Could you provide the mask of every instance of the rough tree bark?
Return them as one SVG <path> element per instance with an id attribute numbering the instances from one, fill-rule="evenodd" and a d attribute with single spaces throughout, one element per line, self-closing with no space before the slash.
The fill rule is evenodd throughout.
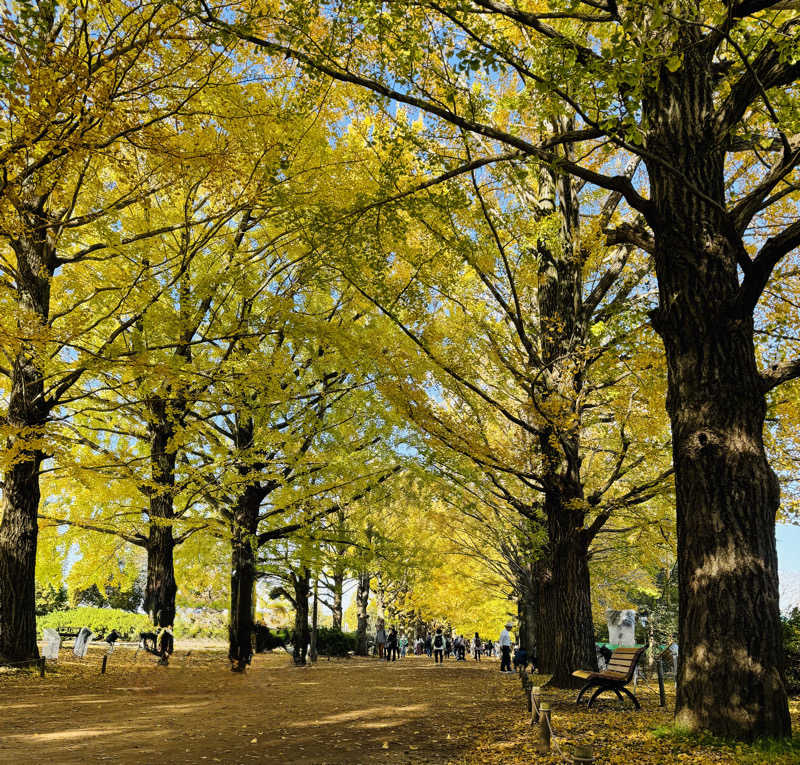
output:
<path id="1" fill-rule="evenodd" d="M 367 610 L 370 592 L 370 575 L 366 572 L 359 572 L 357 586 L 356 596 L 357 618 L 357 655 L 362 656 L 368 656 L 368 651 L 367 635 L 368 621 Z"/>
<path id="2" fill-rule="evenodd" d="M 311 628 L 310 639 L 309 656 L 312 663 L 316 662 L 318 657 L 317 648 L 318 613 L 318 577 L 314 579 L 311 620 Z"/>
<path id="3" fill-rule="evenodd" d="M 779 502 L 779 484 L 764 452 L 763 433 L 766 408 L 764 389 L 755 358 L 752 311 L 736 311 L 738 287 L 737 261 L 745 246 L 725 210 L 724 151 L 709 116 L 714 109 L 709 60 L 687 42 L 683 66 L 674 75 L 663 69 L 658 86 L 645 102 L 645 116 L 652 128 L 647 150 L 669 159 L 670 167 L 647 159 L 654 213 L 655 261 L 659 286 L 659 306 L 651 318 L 664 343 L 668 368 L 667 410 L 671 421 L 676 490 L 680 594 L 679 615 L 679 657 L 676 721 L 684 726 L 709 729 L 719 735 L 742 737 L 790 735 L 790 723 L 784 679 L 774 524 Z"/>
<path id="4" fill-rule="evenodd" d="M 544 492 L 543 512 L 548 541 L 536 567 L 540 570 L 538 591 L 532 601 L 537 613 L 533 616 L 538 634 L 537 646 L 540 670 L 552 674 L 551 684 L 555 687 L 570 687 L 576 684 L 570 673 L 579 667 L 597 669 L 591 608 L 590 581 L 588 563 L 591 538 L 584 529 L 587 510 L 580 468 L 580 410 L 578 404 L 583 384 L 582 367 L 574 360 L 574 346 L 582 308 L 582 265 L 579 252 L 579 208 L 571 179 L 544 167 L 539 174 L 537 210 L 543 216 L 559 211 L 561 226 L 560 247 L 544 241 L 538 243 L 539 269 L 538 311 L 541 328 L 540 351 L 550 382 L 533 392 L 538 399 L 535 408 L 540 412 L 553 412 L 551 421 L 541 427 L 538 443 Z"/>
<path id="5" fill-rule="evenodd" d="M 2 517 L 0 524 L 0 661 L 22 661 L 38 658 L 35 616 L 35 569 L 38 531 L 37 520 L 40 497 L 40 466 L 45 457 L 41 444 L 50 407 L 45 398 L 43 359 L 34 347 L 23 340 L 12 361 L 8 411 L 2 422 L 10 431 L 5 448 L 16 453 L 16 458 L 3 476 Z M 45 197 L 22 209 L 28 232 L 19 239 L 10 241 L 17 259 L 16 280 L 18 313 L 17 321 L 22 337 L 34 336 L 47 325 L 50 305 L 50 282 L 56 266 L 55 247 L 44 217 Z"/>
<path id="6" fill-rule="evenodd" d="M 518 638 L 521 648 L 525 649 L 531 659 L 537 654 L 536 625 L 538 616 L 536 606 L 531 592 L 525 591 L 521 591 L 518 596 L 517 602 L 518 618 Z"/>
<path id="7" fill-rule="evenodd" d="M 229 656 L 234 671 L 243 671 L 252 660 L 252 647 L 254 596 L 256 581 L 256 557 L 258 524 L 261 496 L 257 486 L 248 486 L 240 496 L 234 509 L 231 527 L 231 595 L 229 637 Z"/>
<path id="8" fill-rule="evenodd" d="M 175 599 L 177 590 L 173 557 L 175 542 L 173 531 L 174 512 L 175 468 L 177 453 L 173 445 L 176 432 L 176 422 L 172 416 L 170 403 L 163 396 L 153 396 L 148 401 L 148 428 L 150 435 L 150 458 L 152 486 L 148 487 L 149 499 L 149 531 L 145 548 L 147 552 L 147 577 L 144 604 L 144 608 L 151 616 L 155 625 L 159 625 L 159 617 L 168 624 L 172 624 L 175 616 Z"/>
<path id="9" fill-rule="evenodd" d="M 309 618 L 310 571 L 306 567 L 299 573 L 291 572 L 291 579 L 294 592 L 295 617 L 294 632 L 294 647 L 293 656 L 294 664 L 300 666 L 305 665 L 310 637 Z"/>
<path id="10" fill-rule="evenodd" d="M 4 474 L 3 505 L 3 518 L 0 524 L 0 662 L 15 662 L 38 658 L 36 637 L 35 600 L 35 569 L 37 542 L 37 515 L 40 496 L 39 491 L 39 468 L 42 458 L 34 452 L 26 459 L 16 464 Z"/>
<path id="11" fill-rule="evenodd" d="M 382 578 L 379 574 L 377 577 L 377 586 L 375 591 L 376 597 L 376 618 L 379 620 L 385 620 L 385 589 L 383 583 Z"/>
<path id="12" fill-rule="evenodd" d="M 554 675 L 550 682 L 554 687 L 573 687 L 576 682 L 570 673 L 577 668 L 597 668 L 597 662 L 592 618 L 588 547 L 585 537 L 576 527 L 575 510 L 563 508 L 561 497 L 556 497 L 557 506 L 547 510 L 549 530 L 547 543 L 537 567 L 539 573 L 537 590 L 530 601 L 537 649 L 538 665 L 541 672 Z"/>
<path id="13" fill-rule="evenodd" d="M 337 570 L 333 574 L 332 579 L 333 585 L 332 590 L 333 594 L 332 615 L 332 623 L 333 629 L 342 630 L 343 610 L 343 598 L 344 572 Z"/>

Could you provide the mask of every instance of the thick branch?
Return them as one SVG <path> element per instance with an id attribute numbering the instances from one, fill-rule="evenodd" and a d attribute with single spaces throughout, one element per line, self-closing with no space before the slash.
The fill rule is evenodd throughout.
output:
<path id="1" fill-rule="evenodd" d="M 76 527 L 118 537 L 132 544 L 145 548 L 148 542 L 147 538 L 140 534 L 129 535 L 124 533 L 117 529 L 106 528 L 89 523 L 54 517 L 40 513 L 38 516 L 39 519 L 47 520 L 59 525 L 67 525 Z"/>
<path id="2" fill-rule="evenodd" d="M 783 383 L 800 377 L 800 357 L 781 363 L 775 363 L 770 366 L 769 370 L 761 374 L 762 388 L 764 394 Z"/>
<path id="3" fill-rule="evenodd" d="M 777 235 L 768 239 L 748 268 L 739 289 L 732 313 L 734 319 L 745 318 L 751 316 L 769 279 L 774 268 L 781 259 L 796 247 L 800 246 L 800 220 L 797 220 Z"/>

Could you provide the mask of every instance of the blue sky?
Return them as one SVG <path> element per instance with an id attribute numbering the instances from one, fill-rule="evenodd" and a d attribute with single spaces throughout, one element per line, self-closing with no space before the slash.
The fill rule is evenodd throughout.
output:
<path id="1" fill-rule="evenodd" d="M 800 571 L 800 526 L 789 525 L 785 524 L 778 524 L 776 527 L 776 532 L 778 559 L 779 571 Z"/>

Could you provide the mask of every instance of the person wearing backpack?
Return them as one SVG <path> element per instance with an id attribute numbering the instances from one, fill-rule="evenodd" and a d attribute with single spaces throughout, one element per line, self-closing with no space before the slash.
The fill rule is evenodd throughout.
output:
<path id="1" fill-rule="evenodd" d="M 442 633 L 442 628 L 437 628 L 437 629 L 432 642 L 433 648 L 433 652 L 435 663 L 443 663 L 445 644 L 445 639 Z"/>
<path id="2" fill-rule="evenodd" d="M 472 644 L 473 656 L 476 661 L 480 661 L 481 657 L 482 649 L 483 644 L 479 636 L 479 632 L 475 632 L 475 635 Z"/>

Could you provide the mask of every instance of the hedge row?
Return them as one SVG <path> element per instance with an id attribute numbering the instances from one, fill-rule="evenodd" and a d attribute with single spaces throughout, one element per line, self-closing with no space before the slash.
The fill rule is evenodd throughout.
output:
<path id="1" fill-rule="evenodd" d="M 78 629 L 85 626 L 97 635 L 106 635 L 115 629 L 120 635 L 122 640 L 137 640 L 141 631 L 154 630 L 149 616 L 118 609 L 84 606 L 61 611 L 55 611 L 37 618 L 37 628 L 40 638 L 44 628 L 61 629 Z M 190 612 L 177 615 L 174 634 L 178 638 L 207 638 L 228 639 L 227 614 L 215 612 Z M 347 633 L 319 626 L 317 638 L 318 653 L 323 656 L 345 656 L 357 649 L 357 633 Z M 292 636 L 284 629 L 274 631 L 274 636 L 265 639 L 261 650 L 278 647 L 281 641 L 292 642 Z"/>
<path id="2" fill-rule="evenodd" d="M 342 657 L 355 652 L 358 644 L 356 632 L 345 632 L 331 628 L 322 627 L 318 627 L 317 636 L 317 651 L 320 656 Z"/>
<path id="3" fill-rule="evenodd" d="M 140 632 L 152 629 L 152 623 L 147 615 L 134 613 L 125 610 L 86 606 L 60 611 L 54 611 L 46 615 L 37 618 L 37 630 L 41 637 L 44 628 L 61 629 L 78 629 L 82 627 L 88 627 L 96 635 L 106 635 L 113 630 L 117 631 L 123 640 L 137 640 Z"/>

